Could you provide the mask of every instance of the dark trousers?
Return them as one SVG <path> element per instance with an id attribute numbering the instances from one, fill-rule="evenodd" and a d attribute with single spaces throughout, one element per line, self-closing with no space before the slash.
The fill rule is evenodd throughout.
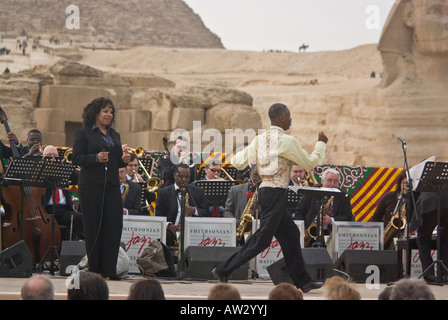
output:
<path id="1" fill-rule="evenodd" d="M 431 245 L 432 233 L 437 224 L 437 210 L 423 214 L 421 216 L 423 220 L 422 226 L 418 228 L 417 243 L 419 250 L 419 255 L 422 266 L 422 273 L 427 269 L 429 270 L 422 275 L 425 277 L 434 275 L 434 266 L 428 269 L 431 265 L 433 263 L 433 259 L 431 256 Z M 441 245 L 440 254 L 440 258 L 448 269 L 448 209 L 441 209 L 441 220 L 440 241 Z M 442 266 L 443 275 L 448 275 L 448 272 Z"/>
<path id="2" fill-rule="evenodd" d="M 300 245 L 300 232 L 290 215 L 286 212 L 287 193 L 287 189 L 262 187 L 258 191 L 258 199 L 261 210 L 260 225 L 259 229 L 253 234 L 242 248 L 232 256 L 223 264 L 217 267 L 217 270 L 220 275 L 227 276 L 246 262 L 253 258 L 264 250 L 271 244 L 273 236 L 278 240 L 282 250 L 288 271 L 296 286 L 300 288 L 312 279 L 306 271 Z"/>
<path id="3" fill-rule="evenodd" d="M 83 215 L 86 249 L 88 260 L 89 271 L 95 272 L 100 274 L 104 277 L 116 277 L 116 269 L 122 230 L 123 218 L 123 211 L 120 188 L 107 182 L 104 199 L 104 206 L 102 211 L 104 185 L 80 185 L 79 190 L 81 209 Z"/>

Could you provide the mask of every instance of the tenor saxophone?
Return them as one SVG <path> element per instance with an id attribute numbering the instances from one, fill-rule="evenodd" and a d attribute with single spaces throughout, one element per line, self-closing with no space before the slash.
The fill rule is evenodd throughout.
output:
<path id="1" fill-rule="evenodd" d="M 248 201 L 244 210 L 241 217 L 239 226 L 238 226 L 236 234 L 237 238 L 237 240 L 241 240 L 243 237 L 245 231 L 249 223 L 253 221 L 253 215 L 252 213 L 253 209 L 253 205 L 256 203 L 258 190 L 256 190 L 253 195 Z"/>
<path id="2" fill-rule="evenodd" d="M 319 231 L 317 225 L 317 219 L 319 215 L 320 214 L 317 214 L 315 219 L 314 220 L 307 229 L 305 233 L 305 237 L 304 241 L 305 243 L 305 247 L 309 247 L 311 245 L 311 241 L 317 237 L 319 235 Z M 327 213 L 332 202 L 335 196 L 331 196 L 327 202 L 323 210 L 323 215 Z"/>
<path id="3" fill-rule="evenodd" d="M 398 212 L 392 217 L 391 218 L 387 226 L 385 227 L 384 232 L 384 247 L 386 248 L 396 235 L 398 231 L 404 229 L 404 228 L 406 224 L 406 208 L 405 203 L 401 204 L 400 212 Z"/>

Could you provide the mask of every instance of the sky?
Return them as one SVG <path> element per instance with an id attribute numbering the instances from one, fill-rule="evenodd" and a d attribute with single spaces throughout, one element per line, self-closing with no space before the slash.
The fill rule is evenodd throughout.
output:
<path id="1" fill-rule="evenodd" d="M 183 0 L 196 13 L 201 17 L 206 27 L 220 38 L 225 48 L 231 50 L 248 50 L 253 51 L 276 50 L 297 52 L 299 47 L 303 44 L 309 45 L 307 51 L 345 50 L 364 44 L 378 43 L 382 29 L 395 0 Z"/>

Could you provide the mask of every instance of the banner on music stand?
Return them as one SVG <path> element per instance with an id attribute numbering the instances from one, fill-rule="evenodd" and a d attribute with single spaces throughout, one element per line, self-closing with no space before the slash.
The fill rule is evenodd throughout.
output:
<path id="1" fill-rule="evenodd" d="M 267 267 L 282 258 L 283 256 L 280 245 L 275 237 L 273 237 L 270 246 L 264 250 L 254 258 L 255 260 L 255 268 L 260 277 L 270 277 L 270 276 L 267 270 Z M 302 249 L 304 245 L 304 220 L 294 220 L 300 232 L 300 242 Z M 259 225 L 259 220 L 252 220 L 252 234 L 255 232 Z"/>
<path id="2" fill-rule="evenodd" d="M 384 250 L 384 224 L 381 222 L 363 222 L 341 221 L 334 221 L 330 238 L 327 244 L 327 249 L 334 263 L 342 255 L 345 250 Z"/>
<path id="3" fill-rule="evenodd" d="M 123 224 L 121 240 L 124 245 L 130 260 L 130 268 L 129 273 L 140 273 L 139 269 L 135 261 L 140 257 L 144 250 L 152 241 L 159 240 L 164 243 L 166 242 L 166 217 L 142 216 L 132 215 L 123 216 Z"/>
<path id="4" fill-rule="evenodd" d="M 236 218 L 219 218 L 191 217 L 185 217 L 185 249 L 189 246 L 225 247 L 236 247 Z"/>

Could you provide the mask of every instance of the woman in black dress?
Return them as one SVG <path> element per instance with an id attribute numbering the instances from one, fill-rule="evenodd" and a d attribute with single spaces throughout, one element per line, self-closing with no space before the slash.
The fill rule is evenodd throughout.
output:
<path id="1" fill-rule="evenodd" d="M 113 103 L 110 99 L 101 97 L 94 100 L 85 107 L 83 113 L 83 127 L 77 131 L 74 142 L 72 158 L 73 164 L 81 167 L 78 184 L 81 210 L 83 216 L 89 271 L 101 274 L 104 278 L 117 279 L 116 268 L 122 229 L 123 206 L 121 202 L 120 183 L 118 169 L 127 165 L 130 159 L 130 153 L 123 153 L 120 136 L 111 126 L 115 117 L 115 108 Z"/>

